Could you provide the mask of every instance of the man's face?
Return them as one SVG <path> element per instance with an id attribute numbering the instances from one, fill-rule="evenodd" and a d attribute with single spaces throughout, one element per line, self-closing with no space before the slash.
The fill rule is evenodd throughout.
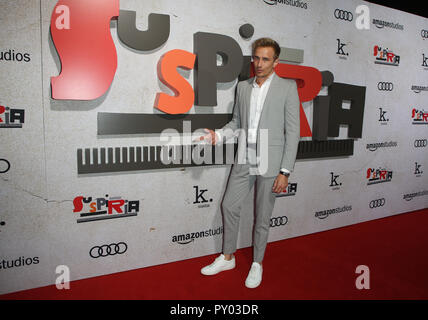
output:
<path id="1" fill-rule="evenodd" d="M 265 78 L 269 76 L 273 71 L 273 70 L 277 65 L 279 61 L 274 59 L 275 52 L 272 47 L 258 47 L 255 51 L 253 57 L 253 64 L 255 72 L 256 77 L 261 78 Z"/>

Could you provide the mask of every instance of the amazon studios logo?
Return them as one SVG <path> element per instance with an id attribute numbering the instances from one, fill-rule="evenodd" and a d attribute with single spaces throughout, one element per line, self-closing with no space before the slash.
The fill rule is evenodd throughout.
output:
<path id="1" fill-rule="evenodd" d="M 222 234 L 223 232 L 223 226 L 222 226 L 215 229 L 211 229 L 203 231 L 195 232 L 188 233 L 179 235 L 174 235 L 172 238 L 172 242 L 184 245 L 188 244 L 195 241 L 195 239 L 207 238 L 210 237 Z"/>
<path id="2" fill-rule="evenodd" d="M 39 264 L 40 260 L 39 257 L 32 257 L 25 258 L 27 257 L 23 256 L 16 259 L 9 260 L 5 260 L 3 259 L 0 263 L 0 270 L 5 269 L 9 269 L 17 267 L 23 267 L 32 265 Z"/>
<path id="3" fill-rule="evenodd" d="M 396 147 L 398 146 L 398 142 L 395 142 L 391 141 L 392 142 L 373 143 L 367 144 L 367 149 L 373 152 L 377 150 L 379 148 L 389 148 Z"/>
<path id="4" fill-rule="evenodd" d="M 14 52 L 16 51 L 12 49 L 10 49 L 5 51 L 0 51 L 0 61 L 15 62 L 29 62 L 31 61 L 31 57 L 29 53 Z"/>
<path id="5" fill-rule="evenodd" d="M 404 200 L 409 201 L 413 200 L 416 197 L 424 196 L 428 195 L 428 191 L 420 191 L 422 192 L 417 192 L 408 194 L 404 194 L 403 197 Z"/>
<path id="6" fill-rule="evenodd" d="M 391 28 L 399 30 L 404 30 L 404 26 L 399 24 L 400 23 L 395 23 L 381 20 L 375 19 L 373 19 L 373 23 L 376 27 L 380 29 L 385 28 L 383 27 Z"/>
<path id="7" fill-rule="evenodd" d="M 321 211 L 317 211 L 315 214 L 315 217 L 321 219 L 325 219 L 330 215 L 345 212 L 345 214 L 348 210 L 350 214 L 350 211 L 352 211 L 352 206 L 349 206 L 345 205 L 345 206 L 332 209 L 325 210 Z"/>
<path id="8" fill-rule="evenodd" d="M 412 85 L 411 90 L 416 93 L 420 93 L 422 91 L 428 91 L 428 86 L 422 86 Z"/>
<path id="9" fill-rule="evenodd" d="M 307 3 L 297 0 L 263 0 L 263 2 L 269 5 L 275 5 L 279 4 L 293 6 L 299 8 L 308 9 L 308 7 Z"/>

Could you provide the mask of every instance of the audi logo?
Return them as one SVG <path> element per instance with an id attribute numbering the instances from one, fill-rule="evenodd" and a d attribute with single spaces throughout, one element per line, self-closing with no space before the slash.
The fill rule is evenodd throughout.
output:
<path id="1" fill-rule="evenodd" d="M 423 39 L 427 39 L 428 37 L 428 30 L 421 30 L 421 35 Z"/>
<path id="2" fill-rule="evenodd" d="M 288 218 L 285 216 L 281 216 L 283 217 L 275 217 L 270 219 L 270 227 L 276 227 L 286 225 L 288 221 Z"/>
<path id="3" fill-rule="evenodd" d="M 0 169 L 0 173 L 5 173 L 9 171 L 10 167 L 10 162 L 8 160 L 4 159 L 0 159 Z M 1 164 L 3 161 L 5 164 L 5 166 Z"/>
<path id="4" fill-rule="evenodd" d="M 420 140 L 415 140 L 414 145 L 415 148 L 420 148 L 427 147 L 428 143 L 428 140 L 426 139 L 418 139 Z"/>
<path id="5" fill-rule="evenodd" d="M 379 82 L 377 88 L 378 86 L 378 90 L 383 91 L 393 91 L 394 86 L 393 83 L 389 82 Z"/>
<path id="6" fill-rule="evenodd" d="M 336 19 L 338 19 L 347 21 L 351 22 L 353 19 L 353 14 L 351 12 L 339 9 L 337 9 L 334 11 L 334 15 Z"/>
<path id="7" fill-rule="evenodd" d="M 380 198 L 382 199 L 378 199 L 370 201 L 369 206 L 371 209 L 380 207 L 384 206 L 386 202 L 385 198 Z"/>
<path id="8" fill-rule="evenodd" d="M 92 247 L 89 253 L 92 258 L 96 258 L 109 256 L 113 256 L 117 254 L 122 254 L 126 252 L 128 247 L 127 248 L 127 244 L 123 242 L 119 242 L 118 244 L 113 243 L 108 245 L 96 246 Z"/>

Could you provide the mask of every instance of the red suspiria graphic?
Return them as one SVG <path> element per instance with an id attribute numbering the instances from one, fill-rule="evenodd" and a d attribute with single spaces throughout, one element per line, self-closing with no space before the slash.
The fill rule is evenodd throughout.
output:
<path id="1" fill-rule="evenodd" d="M 384 169 L 379 169 L 375 170 L 375 169 L 370 168 L 368 169 L 367 170 L 367 179 L 375 179 L 385 180 L 389 177 L 387 177 L 388 171 Z"/>
<path id="2" fill-rule="evenodd" d="M 5 108 L 5 107 L 0 105 L 0 115 L 4 113 L 6 109 Z M 4 122 L 3 121 L 0 117 L 0 123 Z"/>
<path id="3" fill-rule="evenodd" d="M 126 212 L 131 211 L 138 211 L 139 206 L 138 201 L 129 201 L 129 206 L 124 206 L 128 202 L 122 199 L 118 199 L 96 198 L 79 196 L 74 198 L 73 203 L 73 212 L 78 213 L 83 211 L 87 211 L 94 214 L 98 210 L 103 210 L 108 209 L 108 214 L 119 213 L 124 213 L 124 208 Z"/>
<path id="4" fill-rule="evenodd" d="M 296 79 L 300 101 L 300 125 L 301 137 L 312 137 L 312 133 L 306 116 L 303 109 L 302 103 L 305 102 L 311 101 L 317 96 L 320 91 L 322 87 L 322 77 L 321 72 L 317 69 L 312 67 L 304 66 L 299 66 L 287 64 L 283 64 L 279 63 L 275 69 L 276 73 L 280 76 L 286 78 Z"/>
<path id="5" fill-rule="evenodd" d="M 312 137 L 312 132 L 302 105 L 303 102 L 307 102 L 313 100 L 317 96 L 321 89 L 322 85 L 322 77 L 321 72 L 317 69 L 312 67 L 292 65 L 289 64 L 279 63 L 275 69 L 277 75 L 283 78 L 295 79 L 297 84 L 300 103 L 300 137 Z M 251 76 L 254 76 L 254 71 L 252 66 L 251 71 Z"/>
<path id="6" fill-rule="evenodd" d="M 428 122 L 428 113 L 423 111 L 424 110 L 418 110 L 414 108 L 412 110 L 412 118 L 416 120 L 425 121 L 423 122 Z"/>
<path id="7" fill-rule="evenodd" d="M 113 213 L 113 209 L 118 213 L 123 213 L 123 210 L 120 208 L 125 204 L 125 200 L 120 199 L 118 200 L 110 200 L 108 206 L 108 214 L 112 214 Z"/>
<path id="8" fill-rule="evenodd" d="M 83 208 L 83 197 L 81 196 L 77 197 L 73 200 L 73 203 L 74 207 L 73 212 L 80 212 Z"/>
<path id="9" fill-rule="evenodd" d="M 107 91 L 111 84 L 115 75 L 117 67 L 117 52 L 110 31 L 110 19 L 119 17 L 119 0 L 59 0 L 53 11 L 51 19 L 51 36 L 61 61 L 62 70 L 59 76 L 51 78 L 52 94 L 52 99 L 71 100 L 92 100 L 100 97 Z"/>

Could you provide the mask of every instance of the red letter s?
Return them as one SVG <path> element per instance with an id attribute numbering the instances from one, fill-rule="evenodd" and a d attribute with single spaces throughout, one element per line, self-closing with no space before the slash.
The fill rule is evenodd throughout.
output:
<path id="1" fill-rule="evenodd" d="M 51 19 L 51 35 L 61 61 L 61 72 L 59 76 L 51 78 L 52 94 L 52 99 L 73 100 L 93 100 L 103 95 L 111 85 L 117 68 L 117 55 L 110 31 L 110 19 L 119 16 L 119 0 L 59 0 L 53 11 Z"/>

